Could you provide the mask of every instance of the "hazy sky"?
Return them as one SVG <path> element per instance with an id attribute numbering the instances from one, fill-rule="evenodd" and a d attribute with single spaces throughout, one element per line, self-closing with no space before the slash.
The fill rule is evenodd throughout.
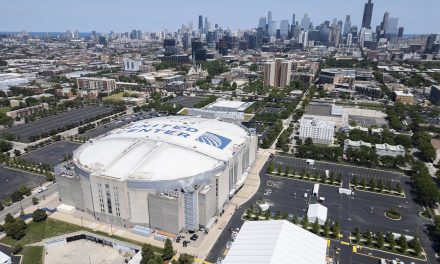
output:
<path id="1" fill-rule="evenodd" d="M 296 20 L 300 21 L 304 13 L 308 13 L 315 26 L 325 20 L 331 20 L 335 18 L 345 21 L 345 15 L 350 14 L 352 18 L 352 25 L 361 25 L 364 3 L 368 0 L 219 0 L 215 1 L 209 0 L 77 0 L 0 0 L 0 31 L 64 31 L 68 29 L 84 32 L 95 30 L 100 32 L 113 30 L 117 32 L 127 32 L 133 29 L 139 29 L 145 31 L 155 31 L 164 29 L 175 30 L 182 24 L 190 20 L 194 20 L 194 27 L 197 27 L 197 18 L 199 14 L 207 16 L 212 25 L 217 23 L 223 27 L 229 26 L 233 29 L 241 28 L 245 29 L 256 27 L 260 16 L 267 16 L 267 11 L 271 10 L 273 14 L 273 20 L 291 19 L 293 13 L 296 13 Z M 372 26 L 377 25 L 381 20 L 384 12 L 388 10 L 391 14 L 390 17 L 399 17 L 399 26 L 405 26 L 405 33 L 435 33 L 440 32 L 440 0 L 373 0 L 374 5 Z"/>

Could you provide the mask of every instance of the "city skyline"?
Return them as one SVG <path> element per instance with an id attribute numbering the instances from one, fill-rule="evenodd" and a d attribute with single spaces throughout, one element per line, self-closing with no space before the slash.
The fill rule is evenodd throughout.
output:
<path id="1" fill-rule="evenodd" d="M 234 30 L 241 29 L 249 29 L 257 27 L 259 17 L 266 16 L 268 11 L 272 11 L 274 21 L 277 21 L 277 28 L 279 28 L 281 20 L 291 20 L 292 14 L 296 14 L 296 20 L 300 22 L 304 14 L 308 13 L 314 25 L 318 25 L 327 19 L 331 21 L 335 18 L 344 21 L 347 14 L 351 16 L 352 25 L 361 26 L 363 10 L 366 0 L 347 1 L 341 0 L 334 0 L 330 6 L 323 0 L 313 0 L 306 3 L 280 0 L 268 4 L 237 2 L 226 0 L 220 6 L 210 2 L 195 0 L 190 5 L 175 1 L 164 3 L 147 3 L 136 0 L 121 2 L 115 0 L 88 2 L 81 0 L 73 2 L 48 0 L 43 3 L 24 0 L 19 3 L 9 2 L 2 4 L 4 13 L 0 18 L 0 31 L 10 32 L 23 30 L 31 32 L 62 32 L 67 29 L 85 32 L 95 30 L 99 32 L 107 32 L 111 30 L 118 32 L 127 32 L 133 29 L 152 32 L 166 29 L 173 31 L 189 21 L 193 21 L 194 29 L 197 28 L 198 16 L 208 17 L 211 25 L 218 24 L 224 28 L 230 27 Z M 424 0 L 426 8 L 414 8 L 414 2 L 406 1 L 390 0 L 385 2 L 373 1 L 374 6 L 371 27 L 379 25 L 386 11 L 390 12 L 391 16 L 399 18 L 399 26 L 405 27 L 405 34 L 424 34 L 439 32 L 440 19 L 436 14 L 436 10 L 440 10 L 440 2 L 435 0 Z M 154 13 L 147 11 L 154 9 Z M 174 8 L 169 8 L 171 3 Z"/>

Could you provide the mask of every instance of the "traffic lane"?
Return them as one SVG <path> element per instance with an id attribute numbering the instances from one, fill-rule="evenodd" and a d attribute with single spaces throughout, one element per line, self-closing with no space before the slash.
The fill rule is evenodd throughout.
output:
<path id="1" fill-rule="evenodd" d="M 421 260 L 404 256 L 387 253 L 387 252 L 368 249 L 368 248 L 361 247 L 357 249 L 357 253 L 353 255 L 358 257 L 356 258 L 358 259 L 367 258 L 371 258 L 375 259 L 377 264 L 381 258 L 389 261 L 394 260 L 400 260 L 401 262 L 408 263 L 408 264 L 413 262 L 417 264 L 427 263 L 426 262 Z M 357 257 L 352 257 L 355 258 Z"/>

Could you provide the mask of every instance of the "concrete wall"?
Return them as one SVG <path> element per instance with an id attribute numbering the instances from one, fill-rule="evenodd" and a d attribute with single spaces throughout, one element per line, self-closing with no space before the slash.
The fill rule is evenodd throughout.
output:
<path id="1" fill-rule="evenodd" d="M 61 203 L 76 207 L 79 210 L 84 211 L 85 209 L 83 194 L 81 186 L 80 179 L 78 176 L 74 177 L 56 176 L 57 185 L 60 198 L 61 199 Z"/>
<path id="2" fill-rule="evenodd" d="M 184 213 L 183 204 L 184 200 L 182 196 L 177 198 L 150 194 L 148 198 L 149 210 L 150 218 L 149 220 L 151 228 L 155 228 L 176 234 L 177 234 L 183 229 L 184 225 Z"/>

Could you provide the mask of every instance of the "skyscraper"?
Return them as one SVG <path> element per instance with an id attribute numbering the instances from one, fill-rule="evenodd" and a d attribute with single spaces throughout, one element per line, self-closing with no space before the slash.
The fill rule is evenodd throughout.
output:
<path id="1" fill-rule="evenodd" d="M 365 28 L 371 29 L 371 24 L 373 9 L 374 4 L 370 1 L 372 0 L 368 0 L 368 3 L 365 4 L 364 10 L 362 23 L 362 27 Z"/>
<path id="2" fill-rule="evenodd" d="M 281 20 L 280 25 L 280 36 L 281 38 L 286 39 L 288 37 L 289 29 L 289 21 L 287 20 Z"/>
<path id="3" fill-rule="evenodd" d="M 351 20 L 350 15 L 347 15 L 346 18 L 344 25 L 343 36 L 345 37 L 350 33 L 351 29 Z"/>
<path id="4" fill-rule="evenodd" d="M 395 37 L 397 36 L 398 26 L 398 18 L 392 18 L 392 17 L 388 19 L 387 23 L 387 27 L 385 29 L 385 33 L 386 37 Z"/>
<path id="5" fill-rule="evenodd" d="M 388 11 L 384 13 L 383 20 L 381 23 L 380 28 L 382 34 L 384 35 L 386 34 L 386 30 L 388 27 L 389 13 Z"/>
<path id="6" fill-rule="evenodd" d="M 277 22 L 275 21 L 269 21 L 268 24 L 268 32 L 269 36 L 275 36 L 276 34 L 276 26 Z"/>
<path id="7" fill-rule="evenodd" d="M 310 19 L 307 13 L 306 13 L 302 19 L 301 23 L 301 27 L 304 31 L 308 31 L 310 27 Z"/>
<path id="8" fill-rule="evenodd" d="M 397 36 L 398 38 L 402 38 L 403 36 L 404 31 L 404 27 L 399 27 Z"/>
<path id="9" fill-rule="evenodd" d="M 200 34 L 203 30 L 203 16 L 201 15 L 199 15 L 199 19 L 198 28 Z"/>
<path id="10" fill-rule="evenodd" d="M 292 16 L 292 23 L 290 24 L 295 25 L 296 23 L 296 16 L 294 13 Z"/>
<path id="11" fill-rule="evenodd" d="M 260 17 L 259 20 L 258 28 L 260 28 L 265 29 L 266 25 L 266 17 Z"/>
<path id="12" fill-rule="evenodd" d="M 291 76 L 291 61 L 281 59 L 277 59 L 274 61 L 266 62 L 263 67 L 264 79 L 264 86 L 278 87 L 283 88 L 290 84 Z"/>
<path id="13" fill-rule="evenodd" d="M 267 22 L 269 25 L 272 20 L 272 12 L 270 11 L 268 11 Z"/>

